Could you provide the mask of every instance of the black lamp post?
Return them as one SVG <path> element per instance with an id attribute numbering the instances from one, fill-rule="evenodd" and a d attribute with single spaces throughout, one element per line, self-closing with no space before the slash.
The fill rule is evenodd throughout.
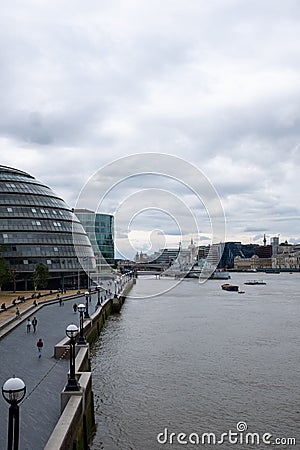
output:
<path id="1" fill-rule="evenodd" d="M 65 389 L 67 391 L 76 391 L 80 390 L 77 380 L 75 376 L 75 337 L 79 331 L 77 325 L 73 324 L 70 324 L 66 329 L 66 334 L 70 339 L 70 374 L 68 380 L 68 382 Z"/>
<path id="2" fill-rule="evenodd" d="M 98 307 L 101 306 L 100 295 L 101 288 L 98 284 L 97 289 L 97 294 L 98 296 L 97 301 L 97 305 Z"/>
<path id="3" fill-rule="evenodd" d="M 77 308 L 80 314 L 80 335 L 78 340 L 78 344 L 81 345 L 85 345 L 86 343 L 86 341 L 83 332 L 83 313 L 84 313 L 86 308 L 84 304 L 82 303 L 78 305 L 78 308 Z"/>
<path id="4" fill-rule="evenodd" d="M 89 300 L 89 296 L 90 294 L 87 290 L 85 293 L 86 304 L 85 302 L 85 308 L 84 317 L 86 318 L 90 318 L 89 313 L 88 306 Z"/>
<path id="5" fill-rule="evenodd" d="M 22 401 L 25 395 L 26 391 L 26 387 L 24 382 L 19 378 L 14 377 L 7 380 L 4 384 L 2 388 L 2 394 L 4 398 L 10 405 L 9 411 L 8 434 L 8 441 L 7 450 L 18 450 L 19 446 L 19 408 L 18 404 Z"/>

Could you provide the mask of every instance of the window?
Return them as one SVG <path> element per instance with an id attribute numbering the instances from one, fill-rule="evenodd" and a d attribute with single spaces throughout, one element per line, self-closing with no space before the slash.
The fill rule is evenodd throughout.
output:
<path id="1" fill-rule="evenodd" d="M 36 209 L 35 208 L 31 208 L 31 211 L 34 213 L 36 213 Z"/>
<path id="2" fill-rule="evenodd" d="M 26 265 L 28 265 L 28 260 L 23 260 L 23 264 Z"/>
<path id="3" fill-rule="evenodd" d="M 8 239 L 8 234 L 4 233 L 3 236 L 4 239 Z"/>
<path id="4" fill-rule="evenodd" d="M 59 222 L 53 222 L 54 227 L 61 227 L 61 223 Z"/>
<path id="5" fill-rule="evenodd" d="M 41 222 L 39 221 L 32 221 L 32 225 L 34 225 L 41 226 Z"/>
<path id="6" fill-rule="evenodd" d="M 47 262 L 47 265 L 51 265 L 52 263 L 52 261 L 50 260 L 45 261 Z"/>
<path id="7" fill-rule="evenodd" d="M 57 252 L 58 252 L 58 248 L 56 247 L 54 247 L 54 251 Z"/>
<path id="8" fill-rule="evenodd" d="M 42 209 L 39 211 L 43 214 L 45 214 L 47 212 L 43 209 Z"/>
<path id="9" fill-rule="evenodd" d="M 14 211 L 13 210 L 12 208 L 8 207 L 7 206 L 7 211 L 10 212 Z"/>

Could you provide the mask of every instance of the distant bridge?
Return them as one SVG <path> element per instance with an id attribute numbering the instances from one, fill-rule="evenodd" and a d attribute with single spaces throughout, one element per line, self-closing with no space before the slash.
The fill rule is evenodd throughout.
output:
<path id="1" fill-rule="evenodd" d="M 163 271 L 147 270 L 137 270 L 136 272 L 137 276 L 142 275 L 150 275 L 161 276 L 162 272 Z"/>

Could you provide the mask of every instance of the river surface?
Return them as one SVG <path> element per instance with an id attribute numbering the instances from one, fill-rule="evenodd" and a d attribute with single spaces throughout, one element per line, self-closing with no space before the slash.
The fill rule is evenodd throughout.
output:
<path id="1" fill-rule="evenodd" d="M 120 314 L 112 316 L 107 322 L 99 340 L 92 350 L 92 363 L 97 429 L 91 450 L 143 450 L 195 448 L 252 449 L 270 448 L 287 449 L 300 448 L 299 348 L 300 302 L 299 294 L 300 274 L 245 274 L 233 273 L 230 282 L 238 284 L 245 293 L 227 292 L 220 288 L 222 281 L 212 280 L 200 285 L 196 280 L 184 280 L 167 292 L 168 287 L 174 286 L 174 279 L 138 279 L 124 305 Z M 267 285 L 249 286 L 242 284 L 249 279 L 264 279 Z M 223 446 L 221 435 L 229 431 L 238 432 L 239 443 L 234 442 L 235 435 L 225 436 Z M 253 444 L 246 440 L 246 433 L 258 433 Z M 202 435 L 209 432 L 214 433 L 216 441 L 209 442 Z M 261 439 L 265 432 L 273 436 L 264 438 L 272 445 L 265 444 Z M 297 445 L 288 444 L 287 438 L 297 438 Z M 160 290 L 166 292 L 153 298 L 151 294 Z"/>

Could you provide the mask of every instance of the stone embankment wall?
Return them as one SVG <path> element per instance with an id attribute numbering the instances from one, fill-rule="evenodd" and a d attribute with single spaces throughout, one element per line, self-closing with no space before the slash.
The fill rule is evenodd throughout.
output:
<path id="1" fill-rule="evenodd" d="M 89 345 L 96 341 L 106 320 L 113 311 L 113 301 L 117 299 L 122 306 L 133 284 L 133 280 L 130 280 L 116 299 L 109 299 L 88 319 L 84 320 L 84 334 L 87 341 L 86 345 L 75 346 L 77 351 L 75 363 L 76 376 L 80 385 L 80 391 L 63 391 L 61 394 L 61 415 L 44 449 L 45 450 L 87 450 L 89 447 L 89 442 L 93 433 L 95 425 L 93 393 L 92 388 L 92 378 L 90 370 L 89 349 Z M 67 337 L 55 345 L 54 354 L 55 358 L 60 358 L 64 354 L 68 353 L 69 341 Z"/>

